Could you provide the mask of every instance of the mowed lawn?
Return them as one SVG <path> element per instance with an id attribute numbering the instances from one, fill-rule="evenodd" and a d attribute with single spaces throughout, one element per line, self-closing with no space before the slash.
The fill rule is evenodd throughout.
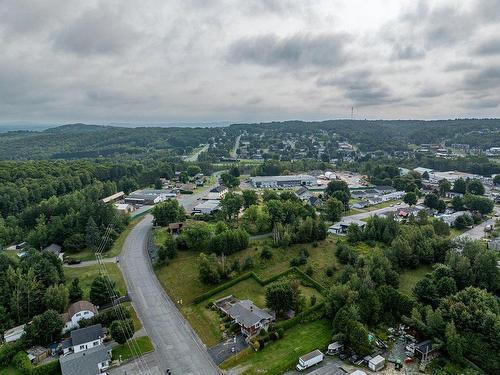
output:
<path id="1" fill-rule="evenodd" d="M 418 281 L 424 278 L 426 274 L 432 272 L 433 268 L 429 265 L 423 265 L 413 270 L 408 270 L 400 274 L 399 290 L 409 295 L 411 295 L 414 287 Z"/>
<path id="2" fill-rule="evenodd" d="M 209 347 L 213 346 L 222 340 L 222 335 L 220 329 L 220 318 L 218 313 L 207 307 L 208 301 L 213 301 L 229 295 L 232 295 L 240 299 L 249 299 L 255 303 L 259 308 L 266 308 L 265 295 L 266 287 L 262 286 L 252 278 L 244 280 L 229 288 L 211 297 L 205 302 L 195 305 L 180 306 L 183 314 L 187 319 L 205 344 Z M 312 295 L 315 295 L 318 303 L 323 300 L 323 296 L 313 288 L 300 285 L 301 294 L 306 298 L 306 308 L 310 307 L 310 300 Z M 276 280 L 279 282 L 284 280 Z"/>
<path id="3" fill-rule="evenodd" d="M 112 359 L 115 360 L 121 359 L 122 361 L 136 357 L 154 351 L 154 348 L 150 339 L 148 336 L 143 336 L 135 339 L 131 339 L 129 342 L 122 345 L 118 345 L 112 349 Z M 131 349 L 132 346 L 133 352 Z"/>
<path id="4" fill-rule="evenodd" d="M 255 264 L 253 271 L 262 278 L 268 278 L 289 268 L 291 259 L 298 256 L 302 250 L 307 250 L 310 255 L 306 265 L 298 267 L 304 272 L 310 265 L 314 272 L 312 277 L 316 280 L 328 287 L 332 282 L 332 278 L 326 276 L 326 269 L 330 267 L 337 269 L 342 268 L 334 256 L 336 238 L 329 236 L 326 240 L 318 242 L 318 247 L 307 244 L 293 245 L 288 248 L 272 248 L 269 240 L 252 241 L 247 249 L 227 257 L 225 262 L 230 265 L 234 259 L 239 259 L 242 265 L 246 257 L 251 257 Z M 171 261 L 169 265 L 155 270 L 162 285 L 174 301 L 181 301 L 184 306 L 190 304 L 195 297 L 215 287 L 211 285 L 204 285 L 198 278 L 198 252 L 186 252 L 180 251 L 177 257 Z M 273 251 L 273 259 L 265 260 L 260 258 L 260 252 L 265 245 Z"/>
<path id="5" fill-rule="evenodd" d="M 0 369 L 0 375 L 22 375 L 22 373 L 20 371 L 13 367 L 8 367 L 6 368 Z"/>
<path id="6" fill-rule="evenodd" d="M 78 277 L 79 279 L 80 285 L 84 293 L 84 299 L 89 299 L 90 287 L 95 278 L 99 275 L 99 265 L 90 265 L 92 266 L 80 267 L 64 267 L 64 269 L 66 284 L 69 287 L 73 279 Z M 123 296 L 126 292 L 126 285 L 118 265 L 114 263 L 106 263 L 105 267 L 110 277 L 116 284 L 118 291 Z"/>
<path id="7" fill-rule="evenodd" d="M 220 367 L 225 370 L 229 369 L 233 369 L 237 370 L 239 374 L 250 375 L 264 374 L 269 375 L 274 375 L 281 374 L 288 369 L 292 368 L 297 362 L 299 357 L 315 349 L 324 350 L 331 341 L 332 331 L 330 324 L 325 320 L 316 321 L 297 325 L 286 331 L 283 338 L 275 342 L 268 343 L 266 347 L 260 351 L 256 352 L 249 348 L 222 363 Z"/>

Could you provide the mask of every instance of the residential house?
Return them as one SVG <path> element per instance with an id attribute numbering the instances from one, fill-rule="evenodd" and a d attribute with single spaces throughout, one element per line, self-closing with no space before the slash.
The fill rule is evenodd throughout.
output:
<path id="1" fill-rule="evenodd" d="M 102 345 L 104 340 L 105 335 L 101 324 L 97 324 L 91 326 L 71 331 L 71 344 L 73 353 L 78 353 Z"/>
<path id="2" fill-rule="evenodd" d="M 417 357 L 425 361 L 428 357 L 435 349 L 432 344 L 431 340 L 426 340 L 419 343 L 412 343 L 406 346 L 405 349 Z"/>
<path id="3" fill-rule="evenodd" d="M 63 259 L 63 254 L 61 245 L 55 244 L 54 243 L 44 248 L 43 251 L 54 254 L 57 257 L 62 261 Z"/>
<path id="4" fill-rule="evenodd" d="M 218 185 L 210 190 L 207 195 L 203 196 L 203 200 L 220 200 L 229 192 L 228 188 L 222 185 Z"/>
<path id="5" fill-rule="evenodd" d="M 454 224 L 457 218 L 465 214 L 468 214 L 468 211 L 456 211 L 456 212 L 449 214 L 443 214 L 439 216 L 439 218 L 450 226 L 454 226 Z"/>
<path id="6" fill-rule="evenodd" d="M 120 212 L 125 214 L 133 212 L 135 209 L 133 205 L 128 203 L 114 203 L 114 207 Z"/>
<path id="7" fill-rule="evenodd" d="M 97 312 L 97 307 L 90 302 L 83 300 L 81 300 L 70 305 L 67 313 L 62 314 L 63 321 L 66 323 L 63 329 L 63 333 L 68 331 L 79 327 L 78 323 L 83 319 L 89 319 L 93 317 Z"/>
<path id="8" fill-rule="evenodd" d="M 216 301 L 215 300 L 215 305 L 225 314 L 230 317 L 233 321 L 239 325 L 242 333 L 248 338 L 258 335 L 262 329 L 267 330 L 270 323 L 274 321 L 275 317 L 267 311 L 259 308 L 253 304 L 253 302 L 249 300 L 239 300 L 232 296 L 228 296 Z"/>
<path id="9" fill-rule="evenodd" d="M 340 234 L 338 235 L 346 234 L 348 229 L 351 224 L 355 224 L 359 226 L 362 230 L 366 225 L 366 222 L 359 220 L 351 219 L 347 218 L 335 224 L 334 224 L 328 228 L 328 232 L 332 234 Z"/>
<path id="10" fill-rule="evenodd" d="M 390 186 L 377 186 L 373 189 L 378 193 L 376 194 L 387 194 L 396 192 L 396 190 L 394 187 Z"/>
<path id="11" fill-rule="evenodd" d="M 97 375 L 103 373 L 110 366 L 111 360 L 111 350 L 102 345 L 91 348 L 92 349 L 75 353 L 60 357 L 59 359 L 62 375 Z"/>
<path id="12" fill-rule="evenodd" d="M 5 331 L 3 336 L 4 338 L 5 343 L 14 342 L 20 339 L 24 333 L 25 324 L 23 324 L 12 328 Z"/>

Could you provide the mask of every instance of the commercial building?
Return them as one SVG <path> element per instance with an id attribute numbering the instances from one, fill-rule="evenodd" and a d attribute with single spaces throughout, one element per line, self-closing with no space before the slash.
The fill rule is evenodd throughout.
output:
<path id="1" fill-rule="evenodd" d="M 316 178 L 310 175 L 291 175 L 287 176 L 263 176 L 253 177 L 250 179 L 252 184 L 255 188 L 289 188 L 303 186 L 313 186 L 317 184 Z"/>
<path id="2" fill-rule="evenodd" d="M 208 200 L 199 204 L 193 208 L 192 213 L 193 215 L 202 214 L 209 214 L 220 209 L 220 201 L 218 200 Z"/>
<path id="3" fill-rule="evenodd" d="M 170 198 L 175 198 L 176 194 L 169 190 L 145 189 L 140 189 L 142 190 L 137 190 L 128 195 L 125 199 L 125 202 L 130 204 L 153 205 L 161 202 L 166 200 Z"/>

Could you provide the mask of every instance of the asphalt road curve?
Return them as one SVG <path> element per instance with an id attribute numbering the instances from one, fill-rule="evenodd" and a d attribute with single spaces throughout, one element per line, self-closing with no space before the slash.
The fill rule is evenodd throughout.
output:
<path id="1" fill-rule="evenodd" d="M 173 375 L 213 375 L 221 373 L 210 357 L 204 345 L 181 314 L 175 305 L 164 291 L 154 273 L 146 251 L 148 237 L 152 228 L 152 215 L 147 215 L 140 223 L 135 226 L 125 241 L 120 259 L 120 263 L 132 301 L 147 333 L 154 344 L 156 358 L 162 373 L 166 373 L 166 368 L 170 369 Z"/>

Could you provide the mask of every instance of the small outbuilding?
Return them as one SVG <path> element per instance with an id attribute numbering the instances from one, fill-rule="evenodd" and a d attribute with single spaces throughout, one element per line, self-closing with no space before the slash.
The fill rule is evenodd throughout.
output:
<path id="1" fill-rule="evenodd" d="M 368 365 L 369 369 L 373 371 L 378 371 L 384 368 L 385 366 L 385 358 L 379 355 L 377 355 L 369 360 Z"/>

